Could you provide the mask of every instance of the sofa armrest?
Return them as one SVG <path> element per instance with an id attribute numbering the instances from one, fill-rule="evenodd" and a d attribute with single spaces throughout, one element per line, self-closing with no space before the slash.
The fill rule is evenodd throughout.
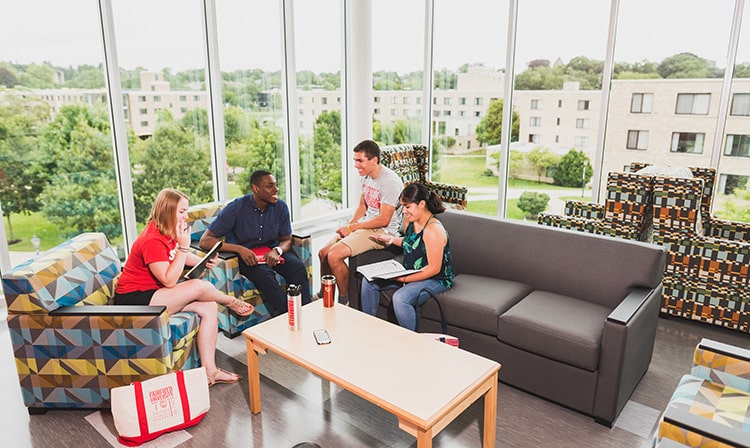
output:
<path id="1" fill-rule="evenodd" d="M 622 325 L 626 325 L 636 313 L 647 301 L 651 296 L 653 289 L 639 287 L 635 287 L 607 317 L 607 321 Z"/>
<path id="2" fill-rule="evenodd" d="M 705 224 L 707 236 L 742 242 L 750 242 L 750 223 L 746 223 L 712 218 L 709 223 Z"/>
<path id="3" fill-rule="evenodd" d="M 457 208 L 462 210 L 466 208 L 468 188 L 462 186 L 449 184 L 439 183 L 428 180 L 425 180 L 424 185 L 437 193 L 444 203 L 455 205 Z"/>
<path id="4" fill-rule="evenodd" d="M 68 306 L 57 308 L 47 314 L 54 316 L 116 316 L 120 315 L 125 316 L 152 316 L 159 315 L 166 312 L 167 306 L 147 306 L 125 305 L 114 305 L 92 306 Z"/>
<path id="5" fill-rule="evenodd" d="M 593 414 L 599 422 L 610 426 L 625 405 L 649 366 L 652 358 L 662 291 L 662 287 L 660 283 L 655 289 L 635 287 L 610 314 L 604 323 L 600 347 L 599 376 L 597 383 Z"/>
<path id="6" fill-rule="evenodd" d="M 685 431 L 699 435 L 703 438 L 702 443 L 714 441 L 730 446 L 741 448 L 750 448 L 750 438 L 748 432 L 740 431 L 736 429 L 716 422 L 708 418 L 703 417 L 673 406 L 669 406 L 666 410 L 664 414 L 658 430 L 658 437 L 662 438 L 675 431 L 670 428 L 670 425 L 681 432 Z"/>

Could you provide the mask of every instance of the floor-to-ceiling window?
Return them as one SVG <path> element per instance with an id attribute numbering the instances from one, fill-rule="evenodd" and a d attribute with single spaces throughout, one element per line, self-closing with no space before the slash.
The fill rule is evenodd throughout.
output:
<path id="1" fill-rule="evenodd" d="M 0 197 L 10 251 L 33 253 L 36 246 L 43 251 L 83 231 L 105 232 L 114 246 L 122 242 L 122 232 L 104 78 L 102 42 L 98 10 L 96 2 L 61 2 L 47 0 L 30 2 L 14 2 L 5 6 L 0 24 L 0 110 Z M 12 262 L 23 261 L 17 257 Z"/>
<path id="2" fill-rule="evenodd" d="M 750 14 L 750 3 L 745 2 L 744 21 L 739 33 L 737 55 L 727 107 L 727 112 L 720 155 L 718 179 L 713 210 L 716 216 L 731 220 L 750 222 L 750 153 L 750 24 L 747 19 Z"/>
<path id="3" fill-rule="evenodd" d="M 324 216 L 342 207 L 342 168 L 341 164 L 342 120 L 341 59 L 343 40 L 341 9 L 342 0 L 296 0 L 294 4 L 295 48 L 295 60 L 297 72 L 297 109 L 294 114 L 298 117 L 301 209 L 301 218 L 306 219 Z"/>
<path id="4" fill-rule="evenodd" d="M 229 197 L 233 198 L 250 192 L 249 175 L 260 168 L 274 174 L 281 189 L 280 196 L 287 200 L 285 188 L 286 168 L 284 133 L 287 126 L 282 103 L 282 22 L 279 2 L 229 0 L 216 3 L 219 59 L 222 82 L 224 123 L 229 185 Z"/>
<path id="5" fill-rule="evenodd" d="M 615 62 L 607 120 L 607 129 L 603 156 L 602 183 L 606 181 L 607 172 L 626 170 L 631 162 L 644 162 L 652 164 L 680 166 L 710 166 L 716 133 L 724 73 L 727 66 L 726 56 L 732 25 L 733 0 L 721 0 L 717 2 L 669 0 L 654 2 L 643 0 L 620 1 L 614 57 Z"/>
<path id="6" fill-rule="evenodd" d="M 167 187 L 176 188 L 188 195 L 192 204 L 204 203 L 213 200 L 213 191 L 209 142 L 203 34 L 200 0 L 114 0 L 113 5 L 114 26 L 126 114 L 125 118 L 132 136 L 128 144 L 132 168 L 133 188 L 137 221 L 142 224 L 146 221 L 154 199 L 160 190 Z"/>
<path id="7" fill-rule="evenodd" d="M 579 0 L 562 2 L 551 0 L 526 0 L 519 1 L 515 66 L 516 74 L 513 100 L 514 114 L 518 114 L 518 139 L 510 145 L 509 164 L 509 187 L 506 206 L 506 216 L 528 218 L 543 210 L 561 214 L 566 199 L 587 197 L 584 187 L 591 178 L 597 135 L 600 128 L 599 113 L 603 99 L 602 84 L 611 3 L 594 0 Z"/>
<path id="8" fill-rule="evenodd" d="M 433 57 L 432 153 L 432 180 L 470 187 L 468 209 L 475 212 L 493 215 L 497 214 L 497 195 L 503 96 L 505 79 L 508 2 L 484 0 L 442 0 L 434 2 Z"/>
<path id="9" fill-rule="evenodd" d="M 373 139 L 381 144 L 418 143 L 425 141 L 422 137 L 422 115 L 428 99 L 423 98 L 423 85 L 425 4 L 424 0 L 380 0 L 372 2 L 372 42 L 373 100 Z M 438 111 L 433 107 L 433 115 Z"/>

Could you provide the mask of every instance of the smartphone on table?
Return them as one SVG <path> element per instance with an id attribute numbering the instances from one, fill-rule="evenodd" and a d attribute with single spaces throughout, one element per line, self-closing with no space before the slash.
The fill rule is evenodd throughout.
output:
<path id="1" fill-rule="evenodd" d="M 332 342 L 328 333 L 325 329 L 318 329 L 313 331 L 313 333 L 315 340 L 318 345 L 322 345 L 329 344 Z"/>

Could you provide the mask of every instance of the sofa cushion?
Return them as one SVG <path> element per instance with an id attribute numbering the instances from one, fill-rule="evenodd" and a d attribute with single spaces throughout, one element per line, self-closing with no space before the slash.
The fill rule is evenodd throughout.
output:
<path id="1" fill-rule="evenodd" d="M 448 325 L 459 327 L 486 334 L 495 335 L 497 331 L 498 317 L 532 291 L 532 287 L 526 284 L 507 280 L 467 274 L 456 275 L 453 287 L 438 297 L 444 312 Z M 429 319 L 440 321 L 439 309 L 432 301 L 428 301 L 422 308 L 422 315 Z"/>
<path id="2" fill-rule="evenodd" d="M 498 318 L 497 336 L 500 341 L 526 351 L 590 371 L 596 371 L 598 366 L 601 336 L 604 323 L 611 310 L 606 307 L 570 297 L 544 291 L 534 291 Z"/>

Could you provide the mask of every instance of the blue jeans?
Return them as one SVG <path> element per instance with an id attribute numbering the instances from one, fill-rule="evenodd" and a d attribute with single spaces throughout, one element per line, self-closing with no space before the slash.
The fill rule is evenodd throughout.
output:
<path id="1" fill-rule="evenodd" d="M 408 283 L 403 286 L 401 284 L 387 281 L 375 281 L 371 282 L 363 278 L 361 293 L 361 302 L 362 310 L 371 315 L 376 315 L 380 300 L 380 291 L 395 289 L 392 300 L 393 306 L 398 323 L 405 328 L 416 331 L 417 321 L 417 314 L 416 309 L 427 301 L 430 296 L 427 291 L 431 292 L 435 296 L 447 290 L 445 286 L 435 279 L 429 279 L 416 282 Z"/>

